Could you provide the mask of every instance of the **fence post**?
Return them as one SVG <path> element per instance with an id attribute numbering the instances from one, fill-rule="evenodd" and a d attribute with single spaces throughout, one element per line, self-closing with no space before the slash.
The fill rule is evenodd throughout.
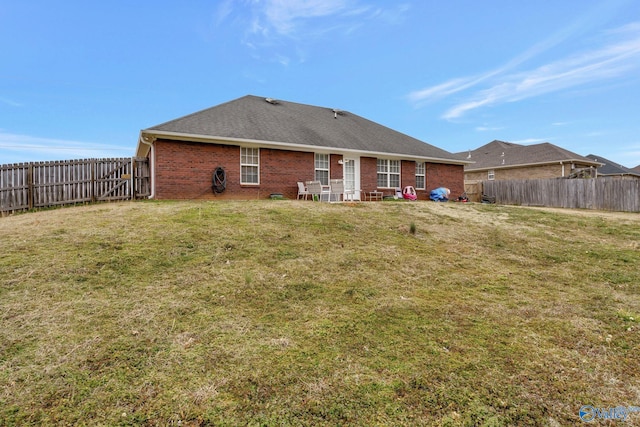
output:
<path id="1" fill-rule="evenodd" d="M 96 188 L 95 188 L 97 184 L 96 181 L 96 172 L 95 170 L 97 166 L 95 159 L 91 159 L 90 162 L 90 170 L 91 178 L 90 185 L 91 199 L 92 203 L 96 202 Z"/>
<path id="2" fill-rule="evenodd" d="M 136 199 L 135 194 L 136 194 L 135 185 L 135 164 L 134 157 L 130 157 L 130 188 L 131 200 L 135 200 Z"/>
<path id="3" fill-rule="evenodd" d="M 33 198 L 34 200 L 34 180 L 33 176 L 34 170 L 32 161 L 28 163 L 27 181 L 27 196 L 28 206 L 29 210 L 32 210 L 34 205 Z"/>

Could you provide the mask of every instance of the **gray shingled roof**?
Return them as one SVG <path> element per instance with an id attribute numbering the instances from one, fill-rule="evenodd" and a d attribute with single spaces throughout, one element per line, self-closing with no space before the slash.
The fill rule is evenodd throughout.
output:
<path id="1" fill-rule="evenodd" d="M 598 175 L 608 176 L 617 175 L 630 175 L 635 176 L 640 178 L 640 173 L 600 156 L 590 154 L 585 157 L 604 164 L 603 166 L 599 167 L 597 171 Z"/>
<path id="2" fill-rule="evenodd" d="M 459 164 L 466 163 L 464 159 L 454 154 L 366 119 L 350 112 L 309 105 L 278 100 L 271 103 L 262 97 L 249 95 L 143 130 L 143 134 L 150 134 L 166 132 L 184 135 L 195 135 L 213 140 L 230 139 L 250 140 L 276 144 L 289 144 L 315 147 L 341 149 L 366 153 L 384 153 L 422 158 L 447 160 Z"/>
<path id="3" fill-rule="evenodd" d="M 497 168 L 520 167 L 530 165 L 536 165 L 548 163 L 567 162 L 579 163 L 585 165 L 589 165 L 598 166 L 598 162 L 559 147 L 549 143 L 545 143 L 529 145 L 523 145 L 495 140 L 483 146 L 469 152 L 458 153 L 458 155 L 464 155 L 466 159 L 476 163 L 465 166 L 466 171 L 480 170 Z"/>

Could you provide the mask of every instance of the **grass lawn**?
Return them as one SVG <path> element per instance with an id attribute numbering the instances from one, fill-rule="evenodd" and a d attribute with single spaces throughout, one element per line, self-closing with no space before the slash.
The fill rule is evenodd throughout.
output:
<path id="1" fill-rule="evenodd" d="M 399 202 L 340 204 L 269 200 L 246 202 L 144 202 L 103 204 L 30 213 L 0 218 L 0 426 L 47 425 L 253 425 L 302 426 L 309 425 L 560 426 L 582 424 L 578 412 L 584 404 L 598 408 L 640 406 L 640 215 L 457 203 Z M 631 413 L 625 425 L 640 424 L 640 413 Z"/>

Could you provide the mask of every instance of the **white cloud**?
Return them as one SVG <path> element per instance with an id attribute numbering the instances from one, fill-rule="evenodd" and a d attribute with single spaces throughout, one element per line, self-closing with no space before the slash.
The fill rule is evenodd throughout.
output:
<path id="1" fill-rule="evenodd" d="M 490 105 L 496 103 L 500 96 L 500 95 L 497 91 L 493 91 L 485 90 L 480 93 L 477 99 L 462 103 L 448 110 L 443 116 L 443 118 L 448 119 L 458 118 L 468 111 L 479 108 L 486 105 Z M 500 89 L 498 86 L 496 89 Z"/>
<path id="2" fill-rule="evenodd" d="M 591 131 L 593 132 L 588 132 L 583 135 L 586 137 L 599 137 L 607 135 L 607 132 L 603 131 Z"/>
<path id="3" fill-rule="evenodd" d="M 629 23 L 624 25 L 620 27 L 607 31 L 607 34 L 615 35 L 622 34 L 627 34 L 631 33 L 631 34 L 640 32 L 640 22 L 631 22 Z"/>
<path id="4" fill-rule="evenodd" d="M 225 0 L 216 10 L 213 19 L 217 27 L 223 23 L 231 23 L 243 25 L 245 31 L 242 43 L 253 50 L 264 48 L 282 47 L 291 42 L 298 44 L 322 38 L 337 33 L 344 35 L 352 34 L 368 23 L 374 21 L 394 25 L 400 23 L 409 9 L 408 4 L 398 4 L 386 9 L 371 6 L 358 0 L 246 0 L 242 2 Z"/>
<path id="5" fill-rule="evenodd" d="M 408 99 L 412 102 L 418 104 L 428 101 L 434 101 L 463 90 L 473 86 L 478 83 L 478 78 L 457 78 L 438 85 L 419 90 L 412 92 L 408 95 Z"/>
<path id="6" fill-rule="evenodd" d="M 214 14 L 214 21 L 216 25 L 220 25 L 223 22 L 229 18 L 233 11 L 233 0 L 226 0 L 219 3 L 217 8 Z"/>
<path id="7" fill-rule="evenodd" d="M 634 22 L 621 27 L 608 31 L 603 36 L 609 40 L 604 46 L 587 51 L 574 54 L 526 71 L 514 71 L 521 65 L 562 42 L 573 33 L 579 31 L 579 25 L 575 24 L 564 29 L 509 61 L 503 66 L 479 75 L 455 78 L 445 82 L 409 93 L 407 97 L 410 102 L 419 107 L 425 103 L 440 100 L 457 93 L 475 90 L 467 95 L 465 100 L 449 108 L 442 117 L 446 119 L 455 119 L 470 111 L 486 106 L 517 101 L 590 83 L 607 80 L 626 75 L 636 76 L 640 65 L 640 22 Z"/>
<path id="8" fill-rule="evenodd" d="M 68 159 L 112 157 L 128 157 L 133 155 L 134 146 L 121 146 L 105 144 L 39 137 L 35 136 L 0 132 L 0 164 L 47 160 L 63 160 Z"/>
<path id="9" fill-rule="evenodd" d="M 477 126 L 475 129 L 476 131 L 481 132 L 496 131 L 505 129 L 503 127 L 499 127 L 481 126 Z"/>
<path id="10" fill-rule="evenodd" d="M 509 141 L 516 144 L 524 145 L 535 144 L 546 142 L 547 142 L 552 138 L 526 138 L 528 139 Z"/>
<path id="11" fill-rule="evenodd" d="M 298 27 L 300 22 L 308 19 L 328 16 L 337 14 L 343 11 L 347 8 L 348 2 L 345 0 L 267 0 L 264 7 L 261 11 L 268 25 L 274 29 L 278 34 L 288 35 L 295 31 Z"/>
<path id="12" fill-rule="evenodd" d="M 276 61 L 282 65 L 284 66 L 288 66 L 290 63 L 290 58 L 286 56 L 282 55 L 277 55 L 276 57 Z"/>
<path id="13" fill-rule="evenodd" d="M 607 80 L 628 74 L 635 75 L 640 67 L 640 26 L 628 26 L 624 33 L 629 39 L 619 41 L 598 49 L 570 56 L 528 71 L 500 74 L 498 79 L 491 85 L 470 95 L 466 101 L 452 107 L 444 113 L 443 118 L 450 119 L 457 118 L 469 111 L 485 106 L 517 101 L 590 83 Z M 450 83 L 455 83 L 458 79 L 435 87 L 445 87 Z M 464 89 L 471 87 L 467 85 Z"/>
<path id="14" fill-rule="evenodd" d="M 610 153 L 595 153 L 600 155 L 604 154 L 604 156 L 625 166 L 631 168 L 633 168 L 640 165 L 640 142 L 635 144 L 630 144 L 619 149 L 615 150 Z"/>
<path id="15" fill-rule="evenodd" d="M 412 102 L 418 105 L 431 101 L 431 102 L 478 85 L 483 82 L 493 77 L 502 75 L 540 54 L 559 44 L 567 38 L 574 32 L 577 31 L 578 25 L 574 24 L 562 29 L 541 42 L 536 44 L 524 52 L 508 61 L 502 66 L 498 68 L 479 75 L 460 78 L 456 78 L 441 84 L 412 92 L 408 95 L 408 99 Z"/>
<path id="16" fill-rule="evenodd" d="M 21 107 L 24 105 L 8 98 L 2 97 L 0 97 L 0 102 L 13 107 Z"/>
<path id="17" fill-rule="evenodd" d="M 399 3 L 401 4 L 396 4 L 394 8 L 384 9 L 380 8 L 370 11 L 371 8 L 368 7 L 360 9 L 357 14 L 360 15 L 364 15 L 365 12 L 368 13 L 370 18 L 380 19 L 382 21 L 392 25 L 397 25 L 403 23 L 407 13 L 411 9 L 411 5 L 407 3 Z"/>

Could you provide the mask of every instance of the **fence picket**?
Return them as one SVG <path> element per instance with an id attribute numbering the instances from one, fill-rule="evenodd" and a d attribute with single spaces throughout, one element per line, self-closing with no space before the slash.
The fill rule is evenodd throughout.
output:
<path id="1" fill-rule="evenodd" d="M 594 179 L 551 179 L 482 181 L 483 194 L 495 197 L 496 203 L 513 205 L 538 206 L 633 212 L 640 212 L 640 180 L 624 179 L 605 177 Z"/>
<path id="2" fill-rule="evenodd" d="M 0 214 L 38 208 L 98 201 L 112 201 L 146 197 L 150 195 L 150 170 L 147 158 L 114 158 L 110 159 L 87 159 L 40 162 L 0 165 Z"/>

